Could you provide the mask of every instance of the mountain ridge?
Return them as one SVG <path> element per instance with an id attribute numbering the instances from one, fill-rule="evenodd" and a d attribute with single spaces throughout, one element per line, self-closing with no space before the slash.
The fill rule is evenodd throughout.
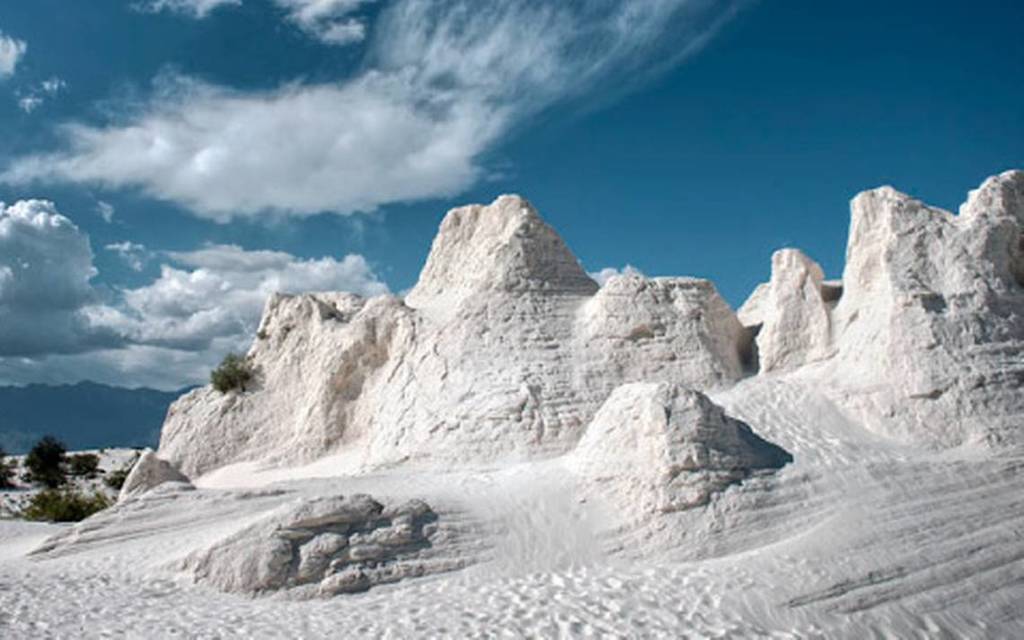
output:
<path id="1" fill-rule="evenodd" d="M 155 446 L 168 406 L 193 386 L 174 391 L 162 391 L 145 387 L 119 387 L 86 380 L 70 384 L 33 383 L 21 386 L 9 385 L 0 386 L 0 444 L 8 454 L 23 454 L 43 435 L 54 435 L 72 449 L 89 449 L 124 446 L 138 447 Z"/>

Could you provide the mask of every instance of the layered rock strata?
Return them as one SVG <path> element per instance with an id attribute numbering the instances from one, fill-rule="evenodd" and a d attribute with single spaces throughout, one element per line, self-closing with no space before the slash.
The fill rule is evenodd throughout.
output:
<path id="1" fill-rule="evenodd" d="M 1024 412 L 1024 172 L 1012 171 L 990 178 L 969 196 L 957 215 L 924 204 L 887 186 L 857 195 L 851 205 L 851 226 L 838 304 L 830 303 L 837 289 L 822 282 L 817 265 L 789 251 L 774 256 L 771 282 L 744 305 L 744 323 L 757 329 L 762 372 L 793 371 L 818 361 L 806 368 L 839 403 L 858 415 L 869 428 L 892 437 L 940 446 L 984 443 L 995 445 L 1022 442 L 1020 425 Z"/>
<path id="2" fill-rule="evenodd" d="M 302 501 L 285 508 L 205 549 L 190 554 L 177 568 L 190 574 L 196 582 L 230 592 L 261 594 L 284 592 L 296 597 L 327 596 L 364 591 L 378 585 L 460 568 L 462 560 L 441 557 L 436 546 L 446 543 L 446 535 L 437 525 L 438 517 L 425 502 L 414 500 L 390 509 L 367 495 L 325 497 Z"/>
<path id="3" fill-rule="evenodd" d="M 704 389 L 731 383 L 742 375 L 740 360 L 744 329 L 710 282 L 688 278 L 648 279 L 631 276 L 614 278 L 599 290 L 559 237 L 526 201 L 505 195 L 490 205 L 459 208 L 446 215 L 418 283 L 403 301 L 389 295 L 366 300 L 347 294 L 277 295 L 269 301 L 248 359 L 257 374 L 252 390 L 223 394 L 207 386 L 185 396 L 170 409 L 159 451 L 191 477 L 232 462 L 254 460 L 290 465 L 339 451 L 355 452 L 363 469 L 409 461 L 442 464 L 555 456 L 570 451 L 607 395 L 623 382 L 670 381 Z"/>

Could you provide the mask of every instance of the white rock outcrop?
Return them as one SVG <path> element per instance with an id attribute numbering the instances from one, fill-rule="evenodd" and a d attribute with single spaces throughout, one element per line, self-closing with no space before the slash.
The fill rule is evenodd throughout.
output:
<path id="1" fill-rule="evenodd" d="M 258 335 L 247 357 L 257 376 L 251 390 L 222 394 L 209 387 L 190 392 L 171 407 L 162 435 L 159 454 L 191 478 L 236 461 L 294 464 L 341 452 L 349 471 L 406 463 L 444 465 L 554 456 L 570 452 L 610 393 L 622 384 L 667 382 L 702 391 L 728 386 L 751 371 L 813 378 L 833 400 L 878 433 L 937 446 L 1021 441 L 1020 421 L 1024 415 L 1024 247 L 1024 172 L 1008 172 L 985 181 L 956 215 L 929 206 L 887 187 L 863 193 L 853 200 L 850 236 L 842 282 L 825 281 L 821 268 L 798 250 L 783 250 L 773 255 L 771 280 L 758 288 L 736 316 L 708 280 L 615 276 L 598 288 L 559 237 L 519 196 L 503 196 L 490 205 L 455 208 L 444 218 L 419 281 L 404 300 L 389 295 L 370 299 L 339 293 L 275 296 L 268 302 Z"/>
<path id="2" fill-rule="evenodd" d="M 119 494 L 118 501 L 123 501 L 129 498 L 146 492 L 160 485 L 171 482 L 187 484 L 191 484 L 188 478 L 168 462 L 160 458 L 152 450 L 148 449 L 143 452 L 126 477 Z"/>
<path id="3" fill-rule="evenodd" d="M 597 414 L 568 460 L 569 467 L 580 476 L 586 489 L 612 499 L 626 512 L 638 518 L 689 509 L 707 504 L 713 495 L 759 471 L 778 469 L 791 461 L 792 456 L 779 447 L 760 438 L 744 423 L 729 417 L 703 394 L 669 383 L 632 383 L 615 390 Z"/>
<path id="4" fill-rule="evenodd" d="M 711 281 L 692 278 L 646 278 L 636 274 L 611 277 L 600 290 L 580 308 L 575 332 L 580 356 L 580 373 L 587 387 L 600 390 L 602 398 L 624 381 L 668 381 L 705 388 L 727 384 L 742 377 L 741 348 L 746 338 L 743 327 L 730 307 L 719 295 Z"/>
<path id="5" fill-rule="evenodd" d="M 229 592 L 264 594 L 281 591 L 296 597 L 326 596 L 364 591 L 378 585 L 460 568 L 466 560 L 444 556 L 441 546 L 450 541 L 450 535 L 437 525 L 438 517 L 427 504 L 416 499 L 389 509 L 368 495 L 322 497 L 299 501 L 205 549 L 192 553 L 176 566 L 198 582 Z"/>
<path id="6" fill-rule="evenodd" d="M 744 324 L 759 327 L 756 338 L 757 353 L 761 372 L 795 368 L 830 355 L 830 305 L 822 268 L 797 249 L 784 249 L 773 253 L 772 260 L 771 279 L 767 284 L 760 286 L 740 310 L 739 315 Z"/>
<path id="7" fill-rule="evenodd" d="M 753 296 L 741 314 L 746 325 L 761 324 L 758 340 L 762 371 L 799 366 L 820 359 L 805 372 L 874 430 L 898 438 L 944 446 L 972 443 L 1016 443 L 1024 440 L 1020 426 L 1024 412 L 1024 172 L 1012 171 L 990 178 L 968 198 L 957 215 L 924 204 L 887 186 L 857 195 L 851 206 L 851 226 L 840 298 L 834 309 L 829 300 L 840 291 L 827 284 L 815 285 L 820 273 L 805 260 L 773 260 L 772 282 Z"/>
<path id="8" fill-rule="evenodd" d="M 504 195 L 488 206 L 474 205 L 453 209 L 443 220 L 417 284 L 406 297 L 406 303 L 411 307 L 443 317 L 451 316 L 467 303 L 475 307 L 489 294 L 521 293 L 566 294 L 572 296 L 589 296 L 597 291 L 598 286 L 581 267 L 578 261 L 555 231 L 541 219 L 533 207 L 518 196 Z"/>
<path id="9" fill-rule="evenodd" d="M 218 393 L 211 385 L 190 392 L 171 405 L 161 434 L 160 453 L 191 476 L 240 460 L 265 460 L 269 463 L 309 461 L 356 439 L 363 427 L 373 421 L 372 385 L 380 383 L 384 367 L 414 332 L 414 318 L 398 298 L 382 296 L 368 300 L 346 293 L 320 293 L 294 296 L 276 294 L 268 300 L 258 332 L 246 359 L 255 370 L 255 379 L 245 392 Z"/>
<path id="10" fill-rule="evenodd" d="M 404 301 L 389 295 L 366 300 L 347 294 L 276 296 L 270 300 L 248 360 L 256 371 L 256 382 L 247 392 L 222 394 L 208 387 L 191 392 L 172 406 L 161 437 L 160 453 L 193 477 L 228 463 L 249 460 L 284 463 L 305 462 L 338 450 L 351 452 L 362 468 L 416 461 L 440 464 L 558 455 L 571 450 L 589 421 L 615 386 L 636 381 L 676 381 L 702 390 L 731 383 L 742 375 L 739 356 L 746 333 L 710 282 L 691 279 L 614 278 L 599 290 L 558 236 L 524 199 L 505 195 L 490 205 L 458 208 L 446 215 L 418 283 Z"/>

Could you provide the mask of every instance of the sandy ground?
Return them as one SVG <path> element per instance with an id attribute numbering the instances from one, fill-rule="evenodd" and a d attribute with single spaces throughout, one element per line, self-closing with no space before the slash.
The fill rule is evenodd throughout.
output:
<path id="1" fill-rule="evenodd" d="M 776 384 L 769 378 L 744 382 L 714 399 L 755 426 L 760 434 L 792 452 L 796 461 L 775 475 L 755 478 L 718 496 L 709 507 L 640 524 L 621 521 L 612 505 L 580 500 L 572 477 L 557 460 L 457 471 L 401 469 L 362 477 L 330 476 L 342 463 L 328 460 L 301 469 L 261 470 L 243 464 L 202 479 L 199 491 L 156 493 L 73 527 L 0 520 L 0 638 L 44 638 L 543 637 L 1024 638 L 1024 452 L 985 453 L 973 450 L 933 453 L 895 444 L 863 431 L 808 388 Z M 448 552 L 473 562 L 468 569 L 326 600 L 295 601 L 279 596 L 249 597 L 223 593 L 195 584 L 172 568 L 177 559 L 251 523 L 282 504 L 307 496 L 359 492 L 389 499 L 419 497 L 428 501 L 462 541 Z M 26 555 L 52 534 L 63 534 L 62 542 L 47 554 Z"/>

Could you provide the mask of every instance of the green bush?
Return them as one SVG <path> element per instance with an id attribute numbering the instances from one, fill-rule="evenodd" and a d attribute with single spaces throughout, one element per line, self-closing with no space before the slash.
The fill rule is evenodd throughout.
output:
<path id="1" fill-rule="evenodd" d="M 95 454 L 87 453 L 85 454 L 76 454 L 69 457 L 68 461 L 71 475 L 87 478 L 94 478 L 97 474 L 99 467 L 99 457 Z"/>
<path id="2" fill-rule="evenodd" d="M 244 357 L 229 352 L 224 358 L 220 365 L 210 373 L 211 382 L 215 389 L 223 393 L 236 389 L 245 392 L 245 385 L 251 381 L 254 374 L 251 367 Z"/>
<path id="3" fill-rule="evenodd" d="M 90 495 L 66 489 L 46 489 L 35 494 L 22 512 L 22 517 L 29 520 L 56 522 L 76 522 L 84 519 L 110 506 L 112 501 L 102 492 L 97 491 Z"/>
<path id="4" fill-rule="evenodd" d="M 15 463 L 7 459 L 6 453 L 1 446 L 0 449 L 0 489 L 7 489 L 13 487 L 13 480 L 15 476 Z"/>
<path id="5" fill-rule="evenodd" d="M 25 460 L 25 464 L 32 482 L 40 483 L 47 487 L 52 489 L 62 485 L 66 482 L 66 448 L 64 444 L 52 436 L 44 436 L 30 451 Z"/>

